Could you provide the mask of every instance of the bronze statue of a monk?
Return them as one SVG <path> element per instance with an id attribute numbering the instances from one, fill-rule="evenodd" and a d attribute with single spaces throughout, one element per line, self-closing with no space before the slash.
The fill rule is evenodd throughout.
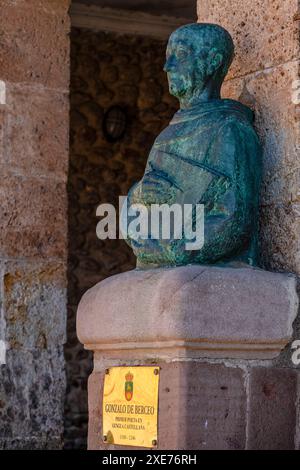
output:
<path id="1" fill-rule="evenodd" d="M 258 221 L 258 208 L 261 166 L 261 151 L 259 142 L 253 126 L 253 114 L 251 110 L 237 101 L 220 98 L 220 89 L 233 58 L 234 48 L 232 39 L 228 32 L 218 25 L 197 23 L 183 26 L 171 34 L 168 44 L 165 71 L 167 72 L 170 92 L 179 99 L 180 109 L 174 116 L 168 127 L 157 137 L 151 150 L 143 178 L 128 193 L 128 204 L 142 204 L 149 208 L 152 204 L 204 204 L 204 245 L 199 250 L 187 250 L 184 236 L 180 239 L 157 239 L 128 237 L 128 242 L 137 256 L 138 266 L 143 267 L 185 265 L 190 263 L 207 264 L 226 263 L 232 261 L 240 261 L 250 264 L 256 264 L 258 255 L 257 239 Z"/>

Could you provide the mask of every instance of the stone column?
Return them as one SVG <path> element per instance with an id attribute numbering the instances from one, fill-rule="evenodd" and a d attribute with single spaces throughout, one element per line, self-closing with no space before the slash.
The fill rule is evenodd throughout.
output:
<path id="1" fill-rule="evenodd" d="M 63 345 L 65 338 L 66 306 L 66 262 L 67 226 L 66 184 L 68 163 L 69 21 L 68 14 L 69 0 L 1 0 L 0 75 L 0 151 L 1 239 L 0 246 L 1 294 L 0 339 L 5 340 L 7 346 L 6 365 L 0 365 L 0 448 L 57 448 L 62 446 L 63 420 L 63 407 L 65 392 Z"/>
<path id="2" fill-rule="evenodd" d="M 105 370 L 110 367 L 124 365 L 158 365 L 160 370 L 158 426 L 158 449 L 291 449 L 295 448 L 297 380 L 298 372 L 291 370 L 271 367 L 273 360 L 290 339 L 298 305 L 294 275 L 277 274 L 251 268 L 223 268 L 195 266 L 143 271 L 136 270 L 111 277 L 99 283 L 84 295 L 78 307 L 77 330 L 80 340 L 86 348 L 94 351 L 94 370 L 89 379 L 89 449 L 121 449 L 103 442 L 102 423 L 102 395 Z"/>

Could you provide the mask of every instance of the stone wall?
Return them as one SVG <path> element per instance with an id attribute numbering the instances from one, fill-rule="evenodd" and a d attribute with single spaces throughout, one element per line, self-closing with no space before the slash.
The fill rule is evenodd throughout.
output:
<path id="1" fill-rule="evenodd" d="M 292 272 L 300 276 L 300 203 L 299 180 L 300 175 L 299 158 L 300 135 L 299 120 L 299 66 L 300 54 L 299 31 L 299 11 L 298 0 L 275 0 L 268 2 L 261 0 L 250 1 L 216 0 L 209 2 L 198 0 L 198 22 L 206 22 L 219 23 L 230 32 L 235 42 L 236 50 L 235 58 L 222 90 L 222 97 L 237 99 L 252 108 L 255 113 L 255 125 L 263 146 L 263 182 L 261 190 L 260 223 L 260 241 L 263 267 L 268 270 Z M 269 387 L 265 385 L 271 377 L 275 385 L 281 367 L 296 368 L 291 360 L 292 352 L 290 343 L 275 362 L 261 362 L 262 369 L 254 374 L 257 385 L 270 402 L 277 400 L 279 395 L 266 393 Z M 256 428 L 256 433 L 261 440 L 261 448 L 272 448 L 273 433 L 267 429 L 270 416 L 273 412 L 263 401 L 258 401 L 251 426 Z M 299 415 L 299 372 L 297 371 L 298 380 L 298 396 L 293 398 L 298 407 L 291 416 L 291 423 L 298 412 L 298 427 L 290 443 L 286 448 L 300 448 Z M 294 339 L 300 339 L 300 315 L 294 323 Z M 288 406 L 289 397 L 282 397 L 283 406 Z M 295 374 L 295 371 L 287 371 L 286 374 Z M 246 364 L 239 364 L 243 369 Z"/>
<path id="2" fill-rule="evenodd" d="M 167 81 L 163 69 L 165 54 L 165 46 L 163 42 L 138 36 L 133 37 L 76 29 L 72 29 L 71 42 L 71 144 L 68 191 L 69 195 L 69 252 L 68 275 L 68 340 L 65 351 L 67 360 L 68 386 L 66 406 L 66 447 L 85 447 L 87 434 L 87 379 L 92 367 L 92 354 L 84 350 L 76 336 L 75 319 L 78 302 L 86 290 L 105 278 L 114 274 L 135 268 L 135 257 L 123 240 L 99 241 L 96 236 L 96 227 L 98 220 L 95 214 L 97 206 L 101 203 L 114 203 L 117 207 L 119 195 L 126 195 L 132 184 L 141 178 L 149 151 L 157 134 L 166 126 L 177 107 L 177 101 L 169 95 Z M 104 112 L 112 105 L 119 105 L 125 107 L 128 117 L 128 124 L 124 139 L 111 145 L 105 138 L 101 129 Z"/>
<path id="3" fill-rule="evenodd" d="M 299 157 L 300 131 L 299 126 L 300 110 L 295 88 L 299 79 L 299 62 L 300 56 L 298 0 L 275 0 L 268 2 L 261 0 L 250 1 L 216 0 L 209 2 L 198 0 L 198 21 L 219 23 L 232 34 L 236 48 L 235 58 L 223 88 L 223 97 L 237 99 L 251 107 L 255 111 L 256 127 L 264 147 L 263 163 L 264 167 L 261 200 L 261 238 L 263 261 L 265 269 L 289 271 L 300 274 L 300 253 L 299 238 L 300 228 Z"/>
<path id="4" fill-rule="evenodd" d="M 67 205 L 66 190 L 68 155 L 69 19 L 67 13 L 70 0 L 1 0 L 0 67 L 0 157 L 1 176 L 0 189 L 1 198 L 0 287 L 1 296 L 0 339 L 5 340 L 7 345 L 6 364 L 0 365 L 0 448 L 58 448 L 62 447 L 63 421 L 63 405 L 65 393 L 65 380 L 63 350 L 65 338 L 66 304 L 66 277 Z"/>

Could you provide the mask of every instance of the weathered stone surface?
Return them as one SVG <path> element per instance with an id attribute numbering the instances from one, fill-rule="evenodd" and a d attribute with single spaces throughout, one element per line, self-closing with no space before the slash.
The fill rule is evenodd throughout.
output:
<path id="1" fill-rule="evenodd" d="M 184 363 L 162 364 L 160 375 L 159 437 L 159 446 L 163 449 L 173 448 L 178 449 L 227 449 L 236 450 L 245 448 L 246 415 L 246 397 L 242 370 L 238 368 L 231 368 L 216 364 L 203 364 L 195 363 Z"/>
<path id="2" fill-rule="evenodd" d="M 99 450 L 104 448 L 103 440 L 102 425 L 102 399 L 103 393 L 104 375 L 105 371 L 91 374 L 88 380 L 88 411 L 89 415 L 88 422 L 88 450 Z"/>
<path id="3" fill-rule="evenodd" d="M 89 349 L 110 350 L 128 350 L 151 349 L 156 351 L 157 358 L 165 348 L 184 348 L 185 352 L 190 349 L 200 355 L 226 357 L 275 357 L 291 337 L 293 322 L 297 313 L 298 303 L 295 278 L 291 275 L 270 273 L 262 270 L 250 268 L 234 268 L 199 266 L 187 266 L 168 269 L 158 269 L 143 271 L 136 270 L 110 277 L 95 286 L 84 295 L 78 307 L 77 322 L 77 333 L 79 338 Z"/>
<path id="4" fill-rule="evenodd" d="M 263 264 L 266 268 L 300 272 L 298 235 L 299 231 L 299 136 L 299 110 L 297 104 L 297 80 L 299 80 L 299 21 L 298 2 L 294 0 L 274 1 L 267 4 L 262 0 L 258 0 L 248 3 L 230 0 L 214 1 L 204 6 L 203 2 L 198 1 L 198 21 L 218 22 L 230 31 L 236 44 L 236 56 L 230 70 L 228 78 L 223 87 L 223 97 L 235 98 L 254 109 L 256 120 L 256 128 L 261 139 L 264 151 L 263 160 L 263 182 L 261 194 L 262 209 L 260 222 Z M 224 15 L 224 11 L 233 13 Z"/>
<path id="5" fill-rule="evenodd" d="M 1 202 L 1 220 L 0 225 L 2 233 L 0 248 L 0 256 L 19 257 L 38 256 L 42 257 L 46 256 L 64 258 L 66 251 L 66 191 L 64 183 L 40 178 L 25 178 L 18 176 L 4 176 L 1 181 L 0 192 Z"/>
<path id="6" fill-rule="evenodd" d="M 161 366 L 159 392 L 158 449 L 215 449 L 282 450 L 295 449 L 298 445 L 296 436 L 298 399 L 297 394 L 299 371 L 286 369 L 252 366 L 240 368 L 236 365 L 210 364 L 202 362 L 181 361 L 177 362 L 174 356 L 170 363 L 160 362 L 153 358 L 150 362 L 144 359 L 131 360 L 134 365 L 157 365 Z M 130 360 L 126 360 L 119 353 L 119 359 L 103 359 L 103 354 L 97 353 L 96 369 L 89 378 L 89 449 L 113 450 L 121 447 L 104 444 L 102 438 L 102 400 L 105 367 L 130 364 Z"/>
<path id="7" fill-rule="evenodd" d="M 25 262 L 7 262 L 4 269 L 2 305 L 6 327 L 5 339 L 11 349 L 31 349 L 36 348 L 45 349 L 61 345 L 65 342 L 66 332 L 66 319 L 63 313 L 66 305 L 66 276 L 64 263 L 55 262 L 31 263 Z"/>
<path id="8" fill-rule="evenodd" d="M 156 105 L 161 101 L 161 93 L 162 91 L 160 86 L 153 77 L 148 79 L 141 82 L 140 94 L 139 95 L 138 106 L 140 110 L 147 109 L 151 108 Z"/>
<path id="9" fill-rule="evenodd" d="M 48 438 L 52 439 L 56 436 L 61 436 L 63 424 L 62 414 L 65 391 L 64 363 L 61 346 L 47 350 L 19 351 L 10 350 L 7 354 L 7 364 L 0 369 L 1 378 L 0 383 L 0 417 L 1 421 L 0 436 L 0 441 L 15 440 L 20 442 L 20 447 L 26 444 L 26 439 L 30 441 L 33 437 L 37 442 L 37 446 Z M 2 443 L 7 446 L 7 442 Z"/>
<path id="10" fill-rule="evenodd" d="M 300 179 L 299 164 L 299 147 L 300 143 L 299 120 L 299 113 L 295 95 L 294 84 L 298 77 L 299 63 L 295 61 L 281 65 L 269 70 L 227 81 L 223 89 L 223 96 L 237 99 L 253 108 L 255 112 L 255 124 L 263 145 L 263 182 L 261 190 L 260 230 L 261 234 L 261 249 L 263 265 L 268 269 L 285 270 L 300 273 L 299 229 L 300 224 L 299 195 L 299 183 Z"/>
<path id="11" fill-rule="evenodd" d="M 69 80 L 69 42 L 68 35 L 70 27 L 70 22 L 67 12 L 70 2 L 66 0 L 59 1 L 46 0 L 46 2 L 31 0 L 25 2 L 17 1 L 2 0 L 1 4 L 2 18 L 2 29 L 0 53 L 0 79 L 18 83 L 23 82 L 42 84 L 50 88 L 57 88 L 67 89 Z"/>
<path id="12" fill-rule="evenodd" d="M 261 197 L 262 204 L 290 202 L 297 199 L 300 175 L 298 168 L 299 155 L 298 146 L 300 142 L 299 123 L 300 117 L 294 97 L 295 91 L 292 84 L 298 79 L 299 62 L 290 62 L 270 70 L 264 71 L 227 81 L 224 85 L 222 92 L 223 97 L 236 99 L 251 107 L 255 113 L 255 125 L 263 146 L 263 181 Z"/>
<path id="13" fill-rule="evenodd" d="M 68 151 L 69 141 L 68 115 L 69 111 L 68 96 L 63 94 L 41 88 L 26 87 L 18 85 L 8 85 L 7 90 L 6 121 L 6 145 L 5 150 L 6 160 L 10 168 L 28 175 L 49 176 L 66 180 L 68 167 L 68 162 L 66 155 Z"/>
<path id="14" fill-rule="evenodd" d="M 298 273 L 300 268 L 300 253 L 299 244 L 300 222 L 300 204 L 296 202 L 291 204 L 269 205 L 261 208 L 260 219 L 261 217 L 261 241 L 262 261 L 266 268 L 274 270 L 286 270 Z"/>
<path id="15" fill-rule="evenodd" d="M 55 437 L 51 436 L 46 438 L 30 437 L 29 438 L 23 437 L 21 438 L 3 439 L 0 438 L 0 449 L 3 450 L 55 450 L 62 449 L 63 445 L 62 437 L 60 436 Z"/>
<path id="16" fill-rule="evenodd" d="M 205 2 L 198 0 L 197 4 L 198 10 L 198 21 L 222 24 L 232 35 L 236 45 L 236 58 L 231 68 L 229 76 L 235 77 L 276 65 L 299 57 L 299 44 L 298 40 L 299 30 L 299 24 L 295 20 L 295 16 L 298 11 L 298 0 L 273 0 L 266 4 L 265 0 L 256 0 L 249 2 L 230 0 L 215 1 Z"/>
<path id="17" fill-rule="evenodd" d="M 162 363 L 158 364 L 161 368 L 159 390 L 159 396 L 158 449 L 207 449 L 227 449 L 236 450 L 245 448 L 246 418 L 246 396 L 243 373 L 240 368 L 231 368 L 218 364 L 209 364 L 192 362 L 175 362 L 170 364 Z M 117 446 L 110 446 L 103 444 L 102 433 L 102 411 L 103 373 L 93 373 L 89 379 L 89 449 L 121 449 Z"/>
<path id="18" fill-rule="evenodd" d="M 64 362 L 62 344 L 65 339 L 65 287 L 64 268 L 66 253 L 67 218 L 66 209 L 66 190 L 65 186 L 68 160 L 68 100 L 66 95 L 69 81 L 69 34 L 68 0 L 1 0 L 0 69 L 1 90 L 6 87 L 6 100 L 1 93 L 0 114 L 0 163 L 1 173 L 0 196 L 2 201 L 0 219 L 1 241 L 0 250 L 1 272 L 0 288 L 1 302 L 0 327 L 0 340 L 5 339 L 8 347 L 6 365 L 0 366 L 0 448 L 15 449 L 62 448 L 63 409 L 65 389 Z"/>
<path id="19" fill-rule="evenodd" d="M 5 119 L 5 113 L 3 108 L 4 107 L 0 105 L 0 167 L 1 165 L 1 168 L 4 163 L 4 137 Z"/>
<path id="20" fill-rule="evenodd" d="M 299 379 L 299 372 L 295 370 L 283 369 L 253 368 L 250 373 L 249 392 L 249 418 L 248 430 L 247 449 L 254 450 L 291 450 L 295 449 L 295 439 L 297 412 L 296 406 L 297 394 L 297 379 Z"/>

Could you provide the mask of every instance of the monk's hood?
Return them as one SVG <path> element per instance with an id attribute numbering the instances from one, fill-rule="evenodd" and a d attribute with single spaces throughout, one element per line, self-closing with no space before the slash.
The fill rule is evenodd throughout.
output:
<path id="1" fill-rule="evenodd" d="M 174 114 L 172 121 L 171 119 L 170 125 L 178 124 L 196 119 L 198 120 L 215 118 L 216 119 L 230 115 L 234 115 L 240 119 L 252 124 L 254 116 L 252 110 L 246 106 L 242 104 L 237 101 L 229 99 L 215 99 L 207 102 L 201 103 L 193 107 L 185 109 L 181 109 Z"/>

